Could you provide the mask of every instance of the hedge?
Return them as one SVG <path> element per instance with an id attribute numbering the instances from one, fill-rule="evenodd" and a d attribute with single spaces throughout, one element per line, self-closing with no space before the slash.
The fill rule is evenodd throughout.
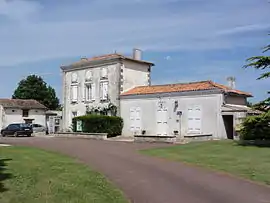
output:
<path id="1" fill-rule="evenodd" d="M 82 121 L 82 132 L 87 133 L 107 133 L 109 137 L 110 136 L 114 136 L 121 135 L 123 126 L 123 119 L 119 117 L 114 116 L 98 115 L 84 115 L 86 116 L 81 116 L 73 118 L 73 131 L 77 133 L 77 124 L 76 126 L 77 121 Z"/>
<path id="2" fill-rule="evenodd" d="M 247 117 L 243 123 L 242 122 L 242 127 L 240 131 L 240 139 L 245 140 L 270 140 L 270 111 L 267 112 L 262 114 L 258 116 L 253 116 Z"/>

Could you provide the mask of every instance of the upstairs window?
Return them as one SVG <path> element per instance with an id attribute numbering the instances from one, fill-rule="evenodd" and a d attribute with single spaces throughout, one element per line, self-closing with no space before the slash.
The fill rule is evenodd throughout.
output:
<path id="1" fill-rule="evenodd" d="M 108 81 L 102 81 L 100 84 L 100 97 L 101 101 L 107 101 L 108 99 Z"/>
<path id="2" fill-rule="evenodd" d="M 76 85 L 72 85 L 71 88 L 71 101 L 72 103 L 76 103 L 78 100 L 78 86 Z"/>
<path id="3" fill-rule="evenodd" d="M 85 86 L 85 101 L 90 102 L 95 100 L 95 84 L 91 83 L 87 84 Z"/>
<path id="4" fill-rule="evenodd" d="M 22 116 L 24 117 L 28 117 L 29 115 L 29 110 L 27 109 L 23 109 L 22 112 Z"/>

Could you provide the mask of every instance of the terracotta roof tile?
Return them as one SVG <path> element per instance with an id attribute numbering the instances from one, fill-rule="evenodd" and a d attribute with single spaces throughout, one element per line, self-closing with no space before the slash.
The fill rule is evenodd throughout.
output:
<path id="1" fill-rule="evenodd" d="M 142 60 L 137 60 L 130 57 L 125 56 L 121 54 L 113 53 L 115 54 L 109 54 L 98 56 L 97 56 L 90 58 L 83 58 L 79 61 L 73 63 L 68 66 L 79 66 L 90 62 L 106 60 L 113 59 L 117 59 L 117 58 L 121 59 L 125 59 L 134 61 L 142 63 L 146 63 L 148 64 L 155 65 L 151 62 L 150 62 Z M 63 67 L 65 67 L 64 65 Z"/>
<path id="2" fill-rule="evenodd" d="M 5 108 L 13 108 L 30 109 L 47 109 L 46 107 L 37 101 L 36 100 L 32 100 L 14 99 L 0 99 L 0 105 L 1 105 Z"/>
<path id="3" fill-rule="evenodd" d="M 218 84 L 211 81 L 201 81 L 197 82 L 186 83 L 172 84 L 163 85 L 143 86 L 139 86 L 122 93 L 121 95 L 123 96 L 128 95 L 133 95 L 152 94 L 159 93 L 180 92 L 184 92 L 195 91 L 208 90 L 219 89 L 224 91 L 225 92 L 239 94 L 239 95 L 252 96 L 250 93 L 245 92 L 238 90 L 232 89 L 224 85 Z"/>

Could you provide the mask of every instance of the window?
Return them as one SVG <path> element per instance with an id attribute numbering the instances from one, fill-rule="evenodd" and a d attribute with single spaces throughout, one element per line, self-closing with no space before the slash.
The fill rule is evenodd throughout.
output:
<path id="1" fill-rule="evenodd" d="M 71 102 L 74 103 L 78 101 L 78 86 L 77 85 L 73 85 L 72 87 L 71 85 Z"/>
<path id="2" fill-rule="evenodd" d="M 29 115 L 29 110 L 27 109 L 23 109 L 22 112 L 22 116 L 24 117 L 28 117 Z"/>
<path id="3" fill-rule="evenodd" d="M 108 99 L 108 81 L 104 81 L 100 83 L 100 95 L 101 101 L 107 101 Z"/>
<path id="4" fill-rule="evenodd" d="M 9 130 L 15 130 L 20 128 L 20 124 L 11 124 L 6 128 Z"/>
<path id="5" fill-rule="evenodd" d="M 93 83 L 89 84 L 86 84 L 85 87 L 85 100 L 89 102 L 92 101 L 96 100 L 95 99 L 95 84 L 91 84 Z"/>

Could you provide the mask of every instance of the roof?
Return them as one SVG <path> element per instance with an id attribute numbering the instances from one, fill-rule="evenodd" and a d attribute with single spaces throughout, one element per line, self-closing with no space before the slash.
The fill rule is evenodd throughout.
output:
<path id="1" fill-rule="evenodd" d="M 256 110 L 246 106 L 240 105 L 239 105 L 226 104 L 222 106 L 222 112 L 247 112 L 249 114 L 260 114 L 264 112 L 257 110 Z"/>
<path id="2" fill-rule="evenodd" d="M 198 82 L 185 83 L 171 84 L 162 85 L 144 86 L 139 86 L 122 93 L 121 95 L 123 96 L 128 95 L 136 95 L 155 94 L 160 93 L 181 92 L 200 91 L 205 90 L 221 90 L 225 92 L 226 93 L 232 93 L 249 97 L 253 96 L 249 93 L 238 90 L 232 89 L 224 85 L 218 84 L 211 81 L 200 81 Z"/>
<path id="3" fill-rule="evenodd" d="M 90 58 L 82 58 L 81 60 L 66 66 L 62 66 L 61 68 L 72 66 L 79 66 L 93 62 L 99 62 L 107 60 L 118 59 L 123 59 L 130 60 L 135 62 L 148 64 L 154 66 L 154 63 L 142 60 L 137 60 L 130 57 L 125 56 L 121 54 L 113 53 L 115 54 L 109 54 L 98 56 L 97 56 Z"/>
<path id="4" fill-rule="evenodd" d="M 47 109 L 46 107 L 37 101 L 35 100 L 29 99 L 31 100 L 15 99 L 0 99 L 0 105 L 1 105 L 5 108 L 13 108 L 30 109 Z"/>

